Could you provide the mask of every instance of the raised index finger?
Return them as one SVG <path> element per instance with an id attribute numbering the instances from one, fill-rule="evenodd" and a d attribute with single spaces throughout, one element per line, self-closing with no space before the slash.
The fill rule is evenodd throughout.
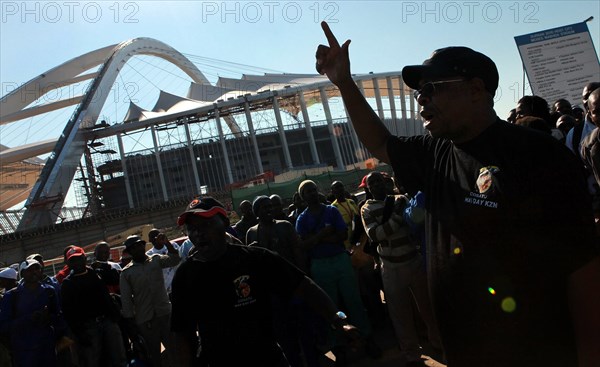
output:
<path id="1" fill-rule="evenodd" d="M 330 47 L 340 47 L 339 43 L 328 25 L 327 22 L 324 21 L 320 23 L 328 41 Z"/>

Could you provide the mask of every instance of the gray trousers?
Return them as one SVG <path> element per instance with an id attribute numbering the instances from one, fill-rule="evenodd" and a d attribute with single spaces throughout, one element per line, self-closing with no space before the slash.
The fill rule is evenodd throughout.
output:
<path id="1" fill-rule="evenodd" d="M 427 327 L 429 340 L 433 347 L 441 349 L 441 343 L 438 328 L 433 313 L 428 291 L 427 278 L 425 270 L 422 265 L 422 257 L 419 255 L 410 260 L 402 263 L 390 263 L 384 260 L 381 269 L 386 303 L 388 304 L 388 311 L 398 340 L 401 348 L 405 353 L 408 361 L 414 361 L 419 360 L 421 354 L 411 300 L 413 296 L 421 316 Z"/>

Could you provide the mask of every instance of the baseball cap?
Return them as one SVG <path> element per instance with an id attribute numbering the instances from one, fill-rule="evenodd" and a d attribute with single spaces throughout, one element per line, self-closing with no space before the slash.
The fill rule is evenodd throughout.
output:
<path id="1" fill-rule="evenodd" d="M 497 68 L 494 62 L 487 56 L 471 49 L 467 47 L 457 46 L 453 46 L 435 50 L 432 54 L 429 59 L 425 60 L 422 65 L 417 65 L 405 66 L 402 71 L 402 77 L 406 85 L 415 90 L 419 89 L 419 82 L 428 78 L 440 78 L 462 76 L 469 78 L 477 77 L 483 80 L 487 91 L 494 95 L 498 85 L 499 76 Z"/>
<path id="2" fill-rule="evenodd" d="M 67 251 L 66 256 L 67 261 L 76 256 L 85 256 L 85 252 L 82 248 L 77 246 L 73 246 Z"/>
<path id="3" fill-rule="evenodd" d="M 227 220 L 227 214 L 222 203 L 211 197 L 203 197 L 194 199 L 187 207 L 187 210 L 178 217 L 177 222 L 177 226 L 182 226 L 185 222 L 188 215 L 192 215 L 199 216 L 206 218 L 210 218 L 218 214 L 222 215 Z"/>
<path id="4" fill-rule="evenodd" d="M 8 267 L 1 270 L 0 271 L 0 278 L 4 278 L 8 279 L 17 280 L 18 274 L 16 270 L 12 268 Z"/>
<path id="5" fill-rule="evenodd" d="M 40 261 L 40 260 L 44 258 L 43 257 L 41 254 L 37 253 L 27 256 L 26 260 L 27 259 L 32 259 Z"/>
<path id="6" fill-rule="evenodd" d="M 363 188 L 367 187 L 367 179 L 368 175 L 364 175 L 362 179 L 360 184 L 359 184 L 358 188 Z"/>
<path id="7" fill-rule="evenodd" d="M 146 243 L 140 236 L 136 235 L 132 235 L 127 237 L 123 244 L 125 247 L 124 252 L 126 252 L 130 250 L 133 246 L 139 243 L 145 244 Z"/>
<path id="8" fill-rule="evenodd" d="M 44 267 L 44 259 L 42 255 L 38 253 L 34 253 L 26 257 L 26 259 L 30 259 L 37 260 L 40 264 L 40 266 Z"/>
<path id="9" fill-rule="evenodd" d="M 41 267 L 41 265 L 37 260 L 31 259 L 27 259 L 20 263 L 19 268 L 19 274 L 21 274 L 23 270 L 29 269 L 32 266 L 37 265 Z"/>

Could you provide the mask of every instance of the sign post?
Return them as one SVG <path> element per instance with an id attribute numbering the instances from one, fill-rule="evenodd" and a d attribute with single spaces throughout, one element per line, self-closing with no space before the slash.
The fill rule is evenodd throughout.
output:
<path id="1" fill-rule="evenodd" d="M 514 37 L 533 93 L 547 100 L 550 104 L 561 98 L 567 99 L 573 105 L 581 104 L 581 93 L 583 88 L 587 83 L 600 80 L 600 65 L 586 22 L 582 22 L 538 32 Z"/>

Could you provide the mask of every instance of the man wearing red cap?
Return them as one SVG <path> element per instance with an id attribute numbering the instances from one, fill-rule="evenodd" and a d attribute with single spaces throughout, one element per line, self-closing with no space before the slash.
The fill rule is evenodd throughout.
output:
<path id="1" fill-rule="evenodd" d="M 322 22 L 329 45 L 319 45 L 316 55 L 316 70 L 325 75 L 339 88 L 357 135 L 373 156 L 393 167 L 395 176 L 410 195 L 420 190 L 425 194 L 427 251 L 430 292 L 449 366 L 512 366 L 593 366 L 600 360 L 600 259 L 596 245 L 591 204 L 579 163 L 556 139 L 499 119 L 493 107 L 499 77 L 497 67 L 490 58 L 467 47 L 449 47 L 437 50 L 423 64 L 403 67 L 402 78 L 405 84 L 413 89 L 428 135 L 408 137 L 393 137 L 352 80 L 348 50 L 350 41 L 340 45 L 327 24 Z M 569 200 L 562 200 L 566 192 Z"/>
<path id="2" fill-rule="evenodd" d="M 61 288 L 62 309 L 66 320 L 77 342 L 79 359 L 83 366 L 91 367 L 98 366 L 122 367 L 127 363 L 122 336 L 118 325 L 119 311 L 113 302 L 106 286 L 102 279 L 98 276 L 95 270 L 86 265 L 86 256 L 82 247 L 74 246 L 66 252 L 67 263 L 72 271 L 63 281 Z"/>
<path id="3" fill-rule="evenodd" d="M 172 329 L 175 333 L 180 359 L 178 366 L 191 366 L 194 357 L 199 356 L 212 367 L 247 366 L 290 366 L 273 336 L 273 317 L 271 307 L 271 296 L 289 300 L 292 295 L 302 299 L 336 328 L 356 341 L 358 337 L 357 329 L 345 322 L 345 315 L 339 312 L 327 295 L 299 269 L 275 253 L 260 247 L 238 245 L 224 229 L 229 223 L 223 205 L 213 198 L 205 197 L 193 201 L 177 220 L 177 225 L 184 226 L 194 246 L 190 251 L 188 259 L 179 266 L 172 283 Z M 192 302 L 189 296 L 193 293 L 199 295 L 198 302 Z M 193 344 L 197 332 L 200 337 L 202 345 Z"/>

